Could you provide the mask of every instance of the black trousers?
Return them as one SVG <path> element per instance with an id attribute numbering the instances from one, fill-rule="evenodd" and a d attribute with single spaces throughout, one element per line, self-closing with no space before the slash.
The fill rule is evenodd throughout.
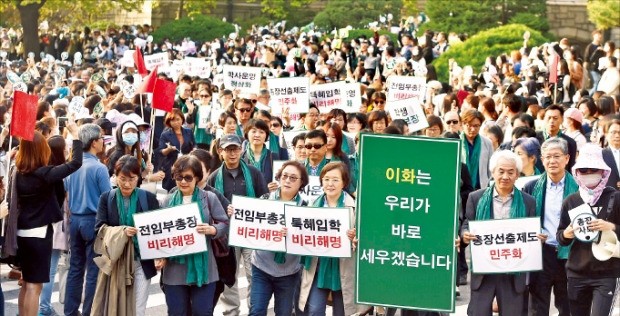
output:
<path id="1" fill-rule="evenodd" d="M 613 306 L 613 302 L 614 296 L 619 289 L 619 285 L 620 279 L 612 278 L 591 279 L 583 278 L 568 278 L 568 288 L 569 306 L 571 315 L 596 316 L 609 316 Z"/>
<path id="2" fill-rule="evenodd" d="M 529 316 L 549 316 L 551 293 L 553 290 L 554 296 L 554 304 L 558 311 L 560 316 L 570 316 L 567 289 L 567 279 L 565 267 L 566 260 L 558 259 L 556 247 L 544 243 L 542 256 L 543 258 L 543 271 L 532 273 L 530 276 L 530 282 L 529 291 L 530 295 L 529 304 Z"/>

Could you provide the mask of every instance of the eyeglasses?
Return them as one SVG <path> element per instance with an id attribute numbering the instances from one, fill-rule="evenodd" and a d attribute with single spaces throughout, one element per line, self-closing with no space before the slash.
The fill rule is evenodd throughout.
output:
<path id="1" fill-rule="evenodd" d="M 304 147 L 309 150 L 313 148 L 317 150 L 323 147 L 326 144 L 312 144 L 308 143 L 310 144 L 305 144 Z"/>
<path id="2" fill-rule="evenodd" d="M 237 146 L 232 146 L 234 147 L 229 147 L 222 149 L 227 153 L 237 153 L 241 151 L 241 147 Z"/>
<path id="3" fill-rule="evenodd" d="M 600 170 L 599 169 L 589 168 L 580 168 L 576 170 L 578 170 L 580 174 L 589 174 L 596 173 Z"/>
<path id="4" fill-rule="evenodd" d="M 453 124 L 455 125 L 459 123 L 459 121 L 457 120 L 450 120 L 446 121 L 446 124 L 449 125 L 453 125 Z"/>
<path id="5" fill-rule="evenodd" d="M 130 178 L 124 177 L 117 177 L 117 181 L 119 182 L 126 183 L 132 183 L 137 181 L 138 179 L 138 177 L 136 176 L 134 177 L 128 177 Z"/>
<path id="6" fill-rule="evenodd" d="M 287 181 L 285 180 L 290 180 L 290 182 L 295 182 L 300 179 L 299 177 L 283 174 L 282 174 L 278 180 Z"/>
<path id="7" fill-rule="evenodd" d="M 211 96 L 207 94 L 203 94 L 205 95 L 200 95 L 200 98 L 210 98 Z"/>
<path id="8" fill-rule="evenodd" d="M 542 159 L 548 161 L 552 160 L 556 160 L 556 161 L 561 159 L 564 156 L 560 155 L 551 155 L 553 156 L 549 155 L 551 156 L 545 156 L 541 157 L 544 158 Z"/>
<path id="9" fill-rule="evenodd" d="M 182 182 L 184 180 L 188 183 L 193 181 L 195 177 L 191 175 L 184 175 L 186 176 L 179 175 L 175 175 L 174 179 L 178 182 Z"/>
<path id="10" fill-rule="evenodd" d="M 276 128 L 278 128 L 282 126 L 278 123 L 273 123 L 272 122 L 271 127 Z"/>
<path id="11" fill-rule="evenodd" d="M 253 111 L 253 109 L 251 108 L 237 108 L 235 109 L 243 113 L 248 113 Z"/>
<path id="12" fill-rule="evenodd" d="M 376 104 L 384 104 L 387 102 L 384 100 L 374 100 L 373 102 Z"/>
<path id="13" fill-rule="evenodd" d="M 238 101 L 244 103 L 249 104 L 253 104 L 254 106 L 257 102 L 257 99 L 241 98 L 242 99 L 238 99 Z"/>

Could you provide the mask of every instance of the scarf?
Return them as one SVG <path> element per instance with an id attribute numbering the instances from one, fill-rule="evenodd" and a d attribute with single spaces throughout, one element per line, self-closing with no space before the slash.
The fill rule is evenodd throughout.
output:
<path id="1" fill-rule="evenodd" d="M 317 287 L 321 289 L 328 289 L 333 291 L 337 291 L 341 290 L 340 270 L 339 263 L 339 258 L 323 257 L 319 257 L 317 276 Z M 321 194 L 315 201 L 313 204 L 314 207 L 323 207 L 327 206 L 325 194 Z M 302 256 L 301 262 L 306 270 L 309 270 L 311 265 L 312 257 L 308 256 Z M 336 207 L 340 208 L 345 207 L 344 201 L 346 196 L 343 190 L 338 200 Z"/>
<path id="2" fill-rule="evenodd" d="M 237 125 L 235 131 L 237 136 L 238 136 L 242 139 L 244 139 L 243 131 L 242 130 L 240 126 L 241 125 Z"/>
<path id="3" fill-rule="evenodd" d="M 268 153 L 268 149 L 263 145 L 263 146 L 260 157 L 257 161 L 254 154 L 254 152 L 249 145 L 246 148 L 245 155 L 244 155 L 248 162 L 250 164 L 255 167 L 261 171 L 264 171 L 263 164 Z"/>
<path id="4" fill-rule="evenodd" d="M 474 145 L 472 154 L 470 153 L 468 141 L 464 133 L 460 133 L 461 142 L 466 154 L 465 156 L 467 168 L 471 178 L 472 184 L 475 187 L 477 187 L 479 173 L 478 175 L 481 147 L 481 143 L 480 134 L 475 137 L 473 145 Z"/>
<path id="5" fill-rule="evenodd" d="M 476 215 L 475 220 L 487 220 L 491 219 L 492 203 L 493 200 L 494 184 L 485 189 L 483 194 L 480 199 L 476 208 Z M 513 198 L 511 206 L 510 214 L 510 218 L 522 218 L 526 216 L 525 207 L 522 194 L 520 190 L 515 187 L 513 190 Z"/>
<path id="6" fill-rule="evenodd" d="M 350 151 L 348 141 L 348 137 L 345 135 L 343 135 L 342 143 L 341 148 L 343 152 L 347 155 L 353 154 Z"/>
<path id="7" fill-rule="evenodd" d="M 171 260 L 180 264 L 185 264 L 187 267 L 186 284 L 196 284 L 196 286 L 200 287 L 208 282 L 208 266 L 209 256 L 208 251 L 204 251 L 204 252 L 192 254 L 170 257 Z M 192 202 L 196 202 L 200 211 L 201 220 L 204 224 L 206 221 L 203 212 L 203 208 L 199 196 L 200 189 L 195 188 L 192 197 Z M 173 193 L 168 205 L 169 207 L 181 205 L 183 201 L 183 197 L 179 189 Z"/>
<path id="8" fill-rule="evenodd" d="M 579 186 L 579 194 L 582 199 L 586 204 L 591 205 L 595 205 L 598 201 L 606 186 L 607 181 L 611 173 L 612 172 L 603 169 L 603 174 L 600 182 L 594 189 L 590 189 L 581 183 L 579 175 L 575 177 L 575 180 Z M 573 173 L 576 174 L 577 170 L 573 168 Z"/>
<path id="9" fill-rule="evenodd" d="M 280 151 L 279 138 L 279 137 L 272 132 L 270 132 L 268 138 L 268 149 L 273 153 L 277 153 L 278 155 Z"/>
<path id="10" fill-rule="evenodd" d="M 543 134 L 544 139 L 546 140 L 550 138 L 551 137 L 547 132 L 545 128 L 542 132 Z M 559 130 L 557 135 L 554 137 L 560 137 L 562 135 L 562 131 L 560 130 Z"/>
<path id="11" fill-rule="evenodd" d="M 274 252 L 274 261 L 279 264 L 282 264 L 286 262 L 286 252 Z M 281 200 L 280 192 L 280 188 L 278 188 L 274 193 L 270 194 L 270 199 L 277 200 Z M 292 199 L 294 200 L 297 206 L 301 206 L 303 202 L 303 201 L 299 193 Z"/>
<path id="12" fill-rule="evenodd" d="M 544 222 L 544 218 L 542 216 L 542 211 L 544 204 L 543 198 L 546 188 L 547 178 L 547 174 L 548 173 L 544 172 L 537 181 L 533 189 L 532 194 L 536 201 L 536 216 L 541 216 L 541 222 Z M 563 195 L 563 199 L 564 199 L 573 193 L 577 192 L 579 187 L 578 186 L 574 179 L 569 173 L 565 173 L 565 178 Z M 559 259 L 567 259 L 572 243 L 568 246 L 558 246 L 558 253 L 557 255 Z"/>
<path id="13" fill-rule="evenodd" d="M 323 168 L 328 162 L 326 158 L 324 157 L 323 159 L 316 168 L 317 171 L 316 174 L 312 172 L 313 169 L 311 165 L 310 164 L 309 158 L 306 159 L 305 165 L 309 176 L 319 176 L 320 173 Z"/>
<path id="14" fill-rule="evenodd" d="M 119 214 L 119 221 L 121 225 L 126 226 L 134 227 L 135 225 L 134 220 L 132 215 L 136 213 L 138 201 L 138 187 L 132 193 L 129 199 L 129 204 L 127 209 L 125 209 L 124 197 L 123 196 L 120 189 L 116 189 L 116 194 L 117 207 Z M 139 257 L 139 248 L 137 239 L 134 235 L 132 238 L 135 250 L 135 254 L 138 259 Z"/>
<path id="15" fill-rule="evenodd" d="M 197 108 L 196 111 L 196 118 L 194 126 L 195 126 L 194 131 L 194 135 L 196 143 L 201 144 L 205 144 L 210 145 L 213 139 L 213 135 L 210 133 L 208 133 L 206 129 L 198 127 L 201 117 L 200 112 Z M 209 118 L 210 116 L 212 114 L 209 114 Z"/>
<path id="16" fill-rule="evenodd" d="M 246 197 L 256 197 L 253 185 L 252 175 L 248 166 L 243 160 L 240 160 L 239 165 L 241 169 L 246 185 Z M 220 192 L 224 193 L 223 175 L 223 171 L 225 167 L 225 164 L 222 165 L 217 172 L 215 179 L 215 188 Z"/>

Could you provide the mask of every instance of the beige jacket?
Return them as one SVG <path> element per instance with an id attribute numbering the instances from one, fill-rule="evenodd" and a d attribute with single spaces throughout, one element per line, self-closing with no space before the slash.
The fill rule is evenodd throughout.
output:
<path id="1" fill-rule="evenodd" d="M 340 275 L 345 315 L 357 315 L 361 312 L 367 310 L 368 308 L 362 305 L 355 304 L 355 289 L 356 267 L 356 249 L 352 248 L 351 258 L 339 258 L 340 268 Z M 312 258 L 310 269 L 302 269 L 302 276 L 299 303 L 300 310 L 304 311 L 317 270 L 318 258 Z M 345 200 L 345 206 L 350 208 L 350 220 L 352 227 L 355 227 L 356 220 L 355 209 L 356 204 L 352 197 L 347 194 Z"/>
<path id="2" fill-rule="evenodd" d="M 94 245 L 94 251 L 102 256 L 94 258 L 94 261 L 100 269 L 98 277 L 91 315 L 98 316 L 132 316 L 136 314 L 136 301 L 134 288 L 134 276 L 135 272 L 134 259 L 134 246 L 132 240 L 124 232 L 125 226 L 111 226 L 103 225 L 99 230 Z"/>

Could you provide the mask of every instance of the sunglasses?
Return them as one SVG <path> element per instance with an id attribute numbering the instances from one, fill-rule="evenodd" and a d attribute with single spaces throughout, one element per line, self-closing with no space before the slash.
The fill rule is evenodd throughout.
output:
<path id="1" fill-rule="evenodd" d="M 202 95 L 200 95 L 200 98 L 207 98 L 212 97 L 210 95 L 206 94 Z"/>
<path id="2" fill-rule="evenodd" d="M 576 169 L 582 174 L 590 174 L 595 173 L 599 171 L 599 169 L 589 168 L 579 168 L 581 169 Z"/>
<path id="3" fill-rule="evenodd" d="M 278 123 L 273 123 L 272 122 L 271 127 L 275 128 L 279 128 L 281 125 Z"/>
<path id="4" fill-rule="evenodd" d="M 188 183 L 193 181 L 194 180 L 194 176 L 190 175 L 184 175 L 186 176 L 179 175 L 175 175 L 174 179 L 178 182 L 182 182 L 184 180 Z"/>
<path id="5" fill-rule="evenodd" d="M 253 109 L 251 108 L 237 108 L 235 109 L 243 113 L 248 113 L 253 111 Z"/>
<path id="6" fill-rule="evenodd" d="M 303 146 L 307 149 L 311 149 L 313 148 L 317 150 L 323 147 L 326 144 L 306 144 Z"/>
<path id="7" fill-rule="evenodd" d="M 447 126 L 448 125 L 457 124 L 459 123 L 458 120 L 448 120 L 450 121 L 446 121 Z"/>
<path id="8" fill-rule="evenodd" d="M 374 100 L 373 102 L 376 104 L 384 104 L 387 102 L 384 100 Z"/>
<path id="9" fill-rule="evenodd" d="M 281 180 L 283 181 L 290 180 L 291 182 L 295 182 L 300 179 L 299 177 L 286 175 L 287 174 L 284 174 L 280 176 L 279 179 L 275 179 L 277 180 Z"/>
<path id="10" fill-rule="evenodd" d="M 242 98 L 238 100 L 241 100 L 239 101 L 243 103 L 255 105 L 257 103 L 257 99 Z"/>

